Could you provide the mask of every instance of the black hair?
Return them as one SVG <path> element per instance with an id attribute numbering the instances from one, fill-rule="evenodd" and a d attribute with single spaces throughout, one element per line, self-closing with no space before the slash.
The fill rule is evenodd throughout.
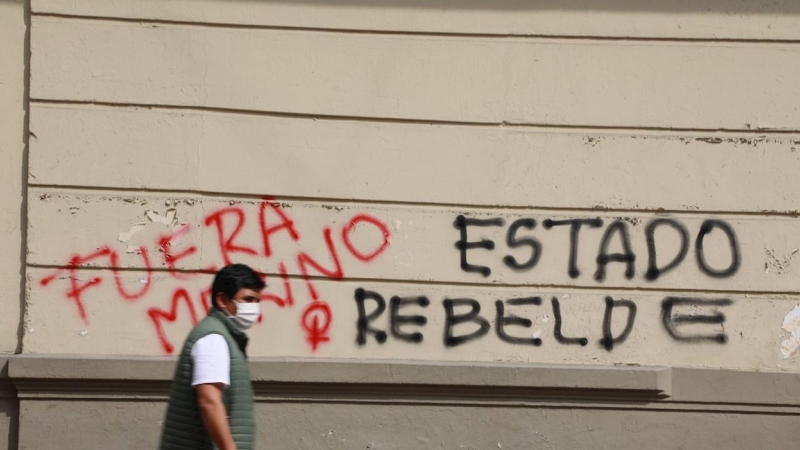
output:
<path id="1" fill-rule="evenodd" d="M 260 291 L 265 288 L 265 283 L 256 271 L 244 264 L 231 264 L 220 269 L 215 276 L 212 286 L 211 299 L 211 306 L 215 306 L 215 300 L 218 293 L 223 293 L 227 299 L 233 299 L 237 292 L 241 289 L 251 289 L 256 291 Z"/>

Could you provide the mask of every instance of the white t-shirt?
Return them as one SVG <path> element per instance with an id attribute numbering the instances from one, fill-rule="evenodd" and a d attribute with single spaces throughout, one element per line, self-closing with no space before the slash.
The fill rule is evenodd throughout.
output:
<path id="1" fill-rule="evenodd" d="M 208 334 L 194 343 L 191 353 L 193 364 L 192 387 L 196 386 L 200 384 L 210 384 L 221 383 L 227 388 L 230 384 L 230 351 L 227 342 L 223 336 L 218 334 Z"/>

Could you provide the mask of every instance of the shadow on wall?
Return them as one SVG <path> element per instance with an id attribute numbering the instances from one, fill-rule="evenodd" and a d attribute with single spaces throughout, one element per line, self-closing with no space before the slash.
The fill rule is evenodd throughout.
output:
<path id="1" fill-rule="evenodd" d="M 449 10 L 492 10 L 496 11 L 533 10 L 590 10 L 610 12 L 637 12 L 648 11 L 670 13 L 717 13 L 722 12 L 740 14 L 800 14 L 800 1 L 792 0 L 653 0 L 646 1 L 638 0 L 463 0 L 278 0 L 234 0 L 241 2 L 254 2 L 258 1 L 276 3 L 304 4 L 326 6 L 376 7 L 385 6 L 395 8 Z M 165 0 L 169 1 L 185 1 L 183 0 Z M 231 0 L 218 0 L 229 2 Z"/>
<path id="2" fill-rule="evenodd" d="M 17 435 L 19 412 L 18 400 L 3 397 L 0 401 L 0 424 L 7 426 L 8 430 L 7 440 L 9 449 L 17 449 Z M 4 439 L 0 436 L 0 441 L 1 443 Z M 0 0 L 1 2 L 6 0 Z"/>
<path id="3" fill-rule="evenodd" d="M 0 380 L 4 381 L 0 385 L 0 431 L 7 429 L 8 433 L 6 442 L 8 443 L 8 449 L 18 449 L 18 440 L 19 402 L 15 393 L 11 395 L 8 394 L 14 390 L 6 382 L 8 375 L 8 363 L 6 359 L 0 365 Z M 0 435 L 0 444 L 4 439 Z M 0 0 L 1 3 L 8 0 Z"/>

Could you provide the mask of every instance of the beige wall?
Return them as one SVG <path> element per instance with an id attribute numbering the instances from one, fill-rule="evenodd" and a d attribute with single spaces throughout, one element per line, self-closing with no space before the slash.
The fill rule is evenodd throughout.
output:
<path id="1" fill-rule="evenodd" d="M 637 8 L 622 1 L 596 15 L 574 5 L 512 3 L 490 12 L 476 3 L 464 3 L 446 15 L 437 4 L 416 8 L 399 2 L 385 11 L 372 4 L 241 2 L 235 6 L 210 0 L 186 4 L 143 1 L 87 2 L 36 1 L 32 28 L 31 131 L 28 321 L 24 340 L 28 353 L 169 355 L 204 307 L 209 276 L 193 274 L 232 261 L 248 262 L 267 274 L 275 301 L 267 305 L 265 322 L 254 331 L 254 356 L 460 361 L 634 364 L 797 371 L 798 270 L 792 264 L 800 255 L 797 213 L 800 136 L 795 131 L 799 91 L 790 73 L 800 66 L 800 52 L 783 24 L 797 12 L 792 5 L 755 12 L 757 4 L 727 9 L 709 2 L 710 13 L 691 5 Z M 391 326 L 392 297 L 423 297 L 394 314 L 425 316 L 426 324 Z M 473 303 L 456 305 L 448 320 L 447 299 L 472 298 L 484 317 L 457 324 Z M 492 240 L 496 249 L 471 248 L 464 263 L 456 241 Z M 547 225 L 575 219 L 603 224 L 585 224 L 573 249 L 569 227 Z M 649 265 L 665 266 L 682 254 L 680 265 L 656 279 L 646 277 Z M 359 300 L 362 319 L 384 304 L 358 343 Z M 536 296 L 541 304 L 504 303 L 501 317 L 495 301 Z M 482 325 L 487 333 L 461 345 L 445 337 L 468 336 Z M 558 342 L 557 327 L 566 336 L 586 338 L 587 345 Z M 492 226 L 458 225 L 459 216 L 487 221 Z M 593 23 L 592 27 L 553 29 L 552 23 Z M 629 240 L 631 264 L 617 261 Z M 534 267 L 514 268 L 511 262 L 535 261 Z M 263 232 L 290 219 L 293 227 Z M 528 327 L 503 316 L 527 317 Z M 173 233 L 176 240 L 168 250 L 161 244 Z M 612 255 L 603 275 L 602 255 Z M 680 297 L 672 309 L 663 301 Z M 275 197 L 274 208 L 261 197 Z"/>
<path id="2" fill-rule="evenodd" d="M 4 161 L 0 168 L 0 246 L 0 320 L 0 352 L 14 352 L 18 346 L 18 325 L 20 321 L 21 288 L 23 284 L 24 269 L 23 265 L 24 227 L 23 222 L 26 168 L 25 147 L 25 103 L 27 93 L 25 89 L 26 64 L 25 51 L 26 26 L 23 1 L 5 0 L 0 2 L 0 50 L 0 160 Z"/>
<path id="3" fill-rule="evenodd" d="M 0 353 L 15 353 L 20 347 L 19 329 L 21 305 L 23 301 L 24 283 L 25 208 L 27 159 L 25 155 L 25 133 L 27 129 L 25 122 L 26 91 L 26 9 L 23 0 L 0 0 L 0 162 L 0 252 Z M 19 405 L 15 389 L 7 380 L 7 370 L 5 356 L 0 362 L 0 442 L 6 443 L 9 449 L 17 448 Z"/>
<path id="4" fill-rule="evenodd" d="M 797 123 L 800 6 L 791 1 L 549 1 L 409 1 L 33 0 L 31 4 L 30 118 L 24 125 L 25 21 L 21 3 L 0 1 L 4 33 L 0 79 L 2 113 L 3 191 L 3 288 L 0 351 L 18 348 L 20 273 L 26 272 L 22 356 L 11 357 L 9 376 L 20 393 L 20 448 L 56 448 L 38 429 L 54 426 L 60 448 L 78 448 L 84 435 L 97 435 L 97 446 L 111 449 L 116 430 L 144 447 L 155 441 L 170 364 L 159 357 L 172 355 L 193 323 L 205 313 L 210 271 L 230 261 L 249 263 L 267 275 L 264 321 L 253 330 L 251 353 L 263 374 L 287 370 L 287 377 L 259 379 L 261 441 L 282 448 L 521 448 L 536 442 L 544 448 L 637 448 L 654 441 L 662 448 L 707 448 L 716 444 L 790 448 L 800 406 L 797 391 L 776 386 L 795 383 L 800 372 L 800 130 Z M 498 371 L 462 392 L 447 381 L 440 396 L 436 372 L 464 378 L 480 367 Z M 636 378 L 612 370 L 640 366 L 659 382 L 643 390 Z M 126 375 L 145 364 L 162 364 L 152 378 Z M 577 381 L 567 386 L 534 383 L 543 375 Z M 321 394 L 303 397 L 275 394 L 299 386 Z M 102 375 L 70 369 L 94 361 Z M 30 127 L 29 164 L 23 153 L 24 127 Z M 503 381 L 519 371 L 533 374 L 516 384 Z M 584 221 L 571 242 L 569 220 Z M 619 377 L 620 387 L 587 381 Z M 27 241 L 27 264 L 20 268 L 20 245 Z M 81 411 L 82 419 L 59 421 L 68 411 Z M 654 277 L 651 266 L 665 268 L 675 259 L 674 268 Z M 458 248 L 482 240 L 484 248 Z M 307 378 L 306 372 L 337 375 Z"/>

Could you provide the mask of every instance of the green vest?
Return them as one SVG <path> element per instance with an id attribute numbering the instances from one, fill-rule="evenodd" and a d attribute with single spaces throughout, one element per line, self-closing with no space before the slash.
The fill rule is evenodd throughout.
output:
<path id="1" fill-rule="evenodd" d="M 218 334 L 224 337 L 228 344 L 231 358 L 230 371 L 230 386 L 223 391 L 223 401 L 227 411 L 232 434 L 238 450 L 250 450 L 254 449 L 255 429 L 253 393 L 245 350 L 248 338 L 242 331 L 238 330 L 222 311 L 214 307 L 208 316 L 195 326 L 188 336 L 180 355 L 176 369 L 163 428 L 160 446 L 160 450 L 212 450 L 216 448 L 204 427 L 198 406 L 195 389 L 191 385 L 193 371 L 192 348 L 197 340 L 210 334 Z"/>

